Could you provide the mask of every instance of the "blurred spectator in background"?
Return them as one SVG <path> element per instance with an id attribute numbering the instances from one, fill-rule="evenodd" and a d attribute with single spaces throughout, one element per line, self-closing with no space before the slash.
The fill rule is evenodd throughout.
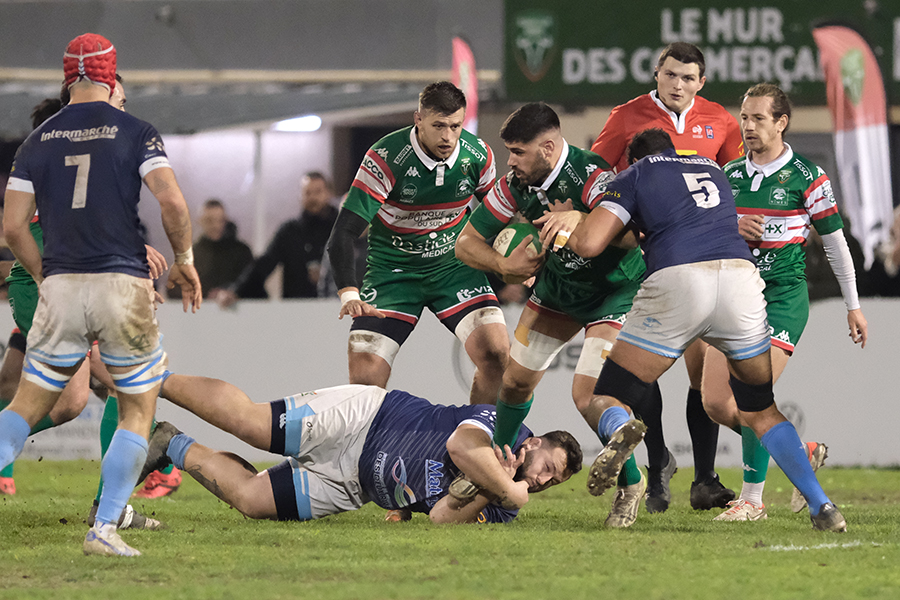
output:
<path id="1" fill-rule="evenodd" d="M 205 202 L 199 219 L 202 235 L 193 245 L 195 265 L 200 278 L 204 296 L 215 300 L 219 294 L 233 285 L 246 267 L 253 262 L 252 252 L 248 245 L 238 239 L 236 226 L 228 219 L 223 203 L 217 199 L 210 199 Z M 181 298 L 179 287 L 168 290 L 170 298 Z"/>
<path id="2" fill-rule="evenodd" d="M 264 286 L 266 279 L 279 264 L 283 265 L 282 284 L 282 298 L 313 298 L 317 296 L 317 286 L 320 276 L 320 265 L 330 233 L 338 212 L 334 205 L 331 184 L 321 172 L 310 172 L 302 179 L 301 198 L 301 215 L 297 218 L 284 223 L 278 230 L 264 253 L 244 269 L 237 281 L 231 288 L 218 294 L 216 299 L 223 308 L 231 305 L 239 298 L 268 298 Z"/>

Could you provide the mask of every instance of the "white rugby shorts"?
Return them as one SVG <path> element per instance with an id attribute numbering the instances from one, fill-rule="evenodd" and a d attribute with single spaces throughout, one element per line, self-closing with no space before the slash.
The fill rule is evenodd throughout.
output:
<path id="1" fill-rule="evenodd" d="M 151 280 L 120 273 L 77 273 L 51 275 L 40 285 L 40 296 L 27 342 L 29 356 L 42 363 L 57 366 L 73 366 L 85 357 L 93 342 L 97 340 L 103 363 L 114 366 L 128 366 L 141 364 L 161 356 L 163 352 L 156 314 L 154 290 Z"/>
<path id="2" fill-rule="evenodd" d="M 305 393 L 285 398 L 285 455 L 291 455 L 290 461 L 298 511 L 301 519 L 315 519 L 341 512 L 358 509 L 369 500 L 362 491 L 359 479 L 359 459 L 371 425 L 388 391 L 376 386 L 344 385 Z"/>
<path id="3" fill-rule="evenodd" d="M 750 358 L 766 351 L 770 345 L 763 290 L 765 285 L 756 268 L 750 261 L 739 259 L 728 259 L 673 266 L 654 272 L 643 283 L 617 339 L 662 356 L 678 358 L 695 339 L 701 338 L 732 359 L 740 360 Z"/>

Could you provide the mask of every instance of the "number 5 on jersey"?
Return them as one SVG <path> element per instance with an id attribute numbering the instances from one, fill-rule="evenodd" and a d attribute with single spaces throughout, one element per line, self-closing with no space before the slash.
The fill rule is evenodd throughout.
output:
<path id="1" fill-rule="evenodd" d="M 720 202 L 720 193 L 714 181 L 708 180 L 712 176 L 708 173 L 681 173 L 686 183 L 688 190 L 697 193 L 692 193 L 692 197 L 695 201 L 698 207 L 706 209 L 716 207 Z"/>

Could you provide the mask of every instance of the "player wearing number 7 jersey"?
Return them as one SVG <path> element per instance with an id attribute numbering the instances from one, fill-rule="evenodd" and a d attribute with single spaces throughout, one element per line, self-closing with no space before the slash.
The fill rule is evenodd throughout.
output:
<path id="1" fill-rule="evenodd" d="M 116 53 L 110 41 L 96 34 L 83 34 L 70 42 L 64 55 L 65 80 L 71 94 L 70 104 L 35 130 L 18 150 L 5 195 L 4 233 L 15 256 L 40 286 L 40 298 L 29 336 L 22 380 L 12 403 L 0 415 L 0 469 L 16 458 L 32 426 L 47 414 L 95 341 L 118 391 L 119 426 L 101 466 L 104 486 L 95 522 L 84 541 L 84 553 L 123 556 L 139 555 L 116 534 L 116 523 L 135 484 L 146 455 L 147 439 L 166 362 L 155 314 L 155 302 L 137 208 L 142 180 L 160 203 L 163 225 L 176 256 L 168 280 L 182 287 L 185 307 L 199 308 L 202 295 L 191 252 L 190 214 L 167 159 L 161 139 L 153 127 L 107 104 L 115 85 Z M 45 235 L 43 259 L 28 226 L 37 207 Z"/>

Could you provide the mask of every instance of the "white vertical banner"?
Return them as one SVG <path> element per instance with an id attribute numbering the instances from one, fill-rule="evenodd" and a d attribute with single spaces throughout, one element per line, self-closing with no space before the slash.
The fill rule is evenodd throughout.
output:
<path id="1" fill-rule="evenodd" d="M 885 89 L 880 71 L 870 46 L 857 32 L 848 27 L 837 25 L 827 25 L 813 28 L 813 36 L 820 50 L 829 106 L 833 119 L 837 165 L 841 186 L 844 213 L 850 218 L 850 231 L 861 245 L 864 253 L 866 270 L 871 267 L 878 247 L 889 240 L 889 232 L 893 219 L 893 207 Z"/>

